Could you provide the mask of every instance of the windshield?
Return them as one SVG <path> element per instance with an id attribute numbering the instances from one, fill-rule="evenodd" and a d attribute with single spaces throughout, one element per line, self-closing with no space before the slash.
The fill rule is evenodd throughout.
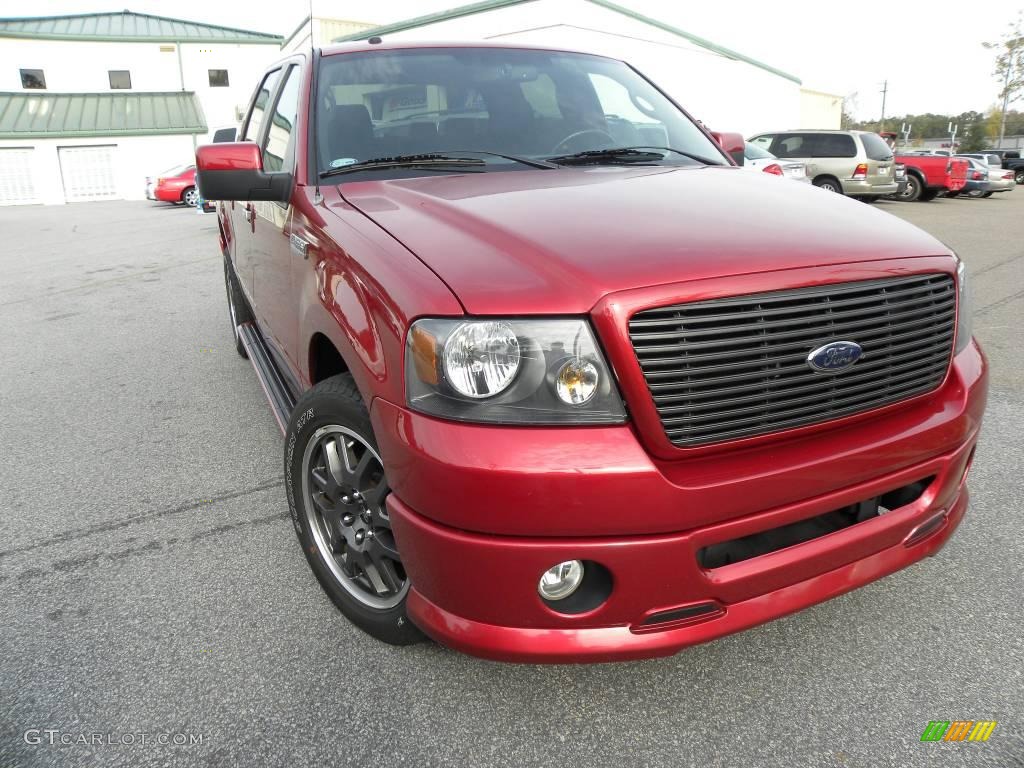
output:
<path id="1" fill-rule="evenodd" d="M 672 148 L 642 161 L 668 165 L 695 165 L 699 162 L 684 153 L 727 165 L 722 152 L 686 115 L 626 64 L 601 57 L 557 52 L 494 48 L 431 48 L 332 55 L 324 58 L 318 76 L 317 135 L 318 171 L 347 167 L 371 159 L 431 153 L 496 153 L 481 157 L 486 170 L 530 170 L 513 157 L 541 160 L 587 151 L 625 147 Z M 436 163 L 426 168 L 378 169 L 373 178 L 458 171 Z M 349 180 L 368 171 L 344 176 Z"/>

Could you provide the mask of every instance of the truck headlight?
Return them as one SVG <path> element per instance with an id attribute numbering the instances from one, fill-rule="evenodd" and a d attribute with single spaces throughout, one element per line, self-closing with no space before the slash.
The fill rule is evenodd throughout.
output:
<path id="1" fill-rule="evenodd" d="M 582 319 L 425 319 L 414 322 L 407 337 L 405 375 L 408 404 L 416 410 L 444 418 L 477 422 L 543 424 L 595 424 L 622 423 L 627 417 L 613 377 L 586 321 Z"/>
<path id="2" fill-rule="evenodd" d="M 955 343 L 954 354 L 961 352 L 969 345 L 972 337 L 972 307 L 971 296 L 968 284 L 966 268 L 963 261 L 959 261 L 956 274 L 957 286 L 957 329 Z"/>

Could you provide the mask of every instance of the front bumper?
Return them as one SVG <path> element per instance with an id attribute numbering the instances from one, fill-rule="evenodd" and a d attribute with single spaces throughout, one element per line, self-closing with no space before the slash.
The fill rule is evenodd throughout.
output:
<path id="1" fill-rule="evenodd" d="M 987 388 L 986 362 L 973 343 L 957 357 L 942 388 L 887 416 L 863 419 L 833 430 L 739 451 L 673 462 L 657 462 L 641 447 L 630 426 L 568 429 L 485 426 L 442 422 L 377 399 L 370 410 L 393 492 L 387 501 L 392 524 L 412 586 L 407 607 L 412 620 L 437 641 L 478 656 L 511 661 L 548 662 L 606 661 L 663 655 L 782 616 L 873 581 L 939 550 L 962 519 L 967 503 L 965 478 L 978 434 Z M 933 478 L 917 501 L 827 535 L 720 568 L 702 569 L 696 557 L 701 548 L 813 517 L 925 478 Z M 598 562 L 611 573 L 612 591 L 603 605 L 583 613 L 567 616 L 551 609 L 537 595 L 536 582 L 545 569 L 568 558 Z M 712 602 L 717 610 L 695 618 L 644 624 L 656 612 Z M 942 512 L 942 525 L 911 546 L 903 544 L 912 531 Z"/>

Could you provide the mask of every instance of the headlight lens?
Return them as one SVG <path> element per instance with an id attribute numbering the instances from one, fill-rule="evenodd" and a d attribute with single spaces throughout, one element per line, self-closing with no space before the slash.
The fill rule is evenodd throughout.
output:
<path id="1" fill-rule="evenodd" d="M 958 312 L 957 317 L 957 330 L 954 354 L 958 354 L 969 345 L 972 335 L 972 308 L 971 295 L 968 283 L 966 268 L 961 260 L 957 267 Z"/>
<path id="2" fill-rule="evenodd" d="M 506 322 L 472 322 L 461 324 L 446 340 L 443 351 L 445 378 L 457 392 L 469 398 L 485 398 L 498 394 L 511 384 L 519 368 L 521 359 L 519 343 L 515 333 Z"/>
<path id="3" fill-rule="evenodd" d="M 625 422 L 625 410 L 610 371 L 585 319 L 495 320 L 424 319 L 412 324 L 407 341 L 405 371 L 408 403 L 416 410 L 441 417 L 466 421 L 541 424 L 604 424 Z"/>

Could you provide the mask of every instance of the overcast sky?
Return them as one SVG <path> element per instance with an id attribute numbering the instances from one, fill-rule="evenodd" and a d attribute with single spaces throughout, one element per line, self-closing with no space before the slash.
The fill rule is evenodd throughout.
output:
<path id="1" fill-rule="evenodd" d="M 801 77 L 807 87 L 847 96 L 855 94 L 856 116 L 865 119 L 879 117 L 882 82 L 888 80 L 887 114 L 984 111 L 995 102 L 998 86 L 992 77 L 993 53 L 981 47 L 982 41 L 998 39 L 1012 19 L 1024 9 L 1024 0 L 988 0 L 975 6 L 932 0 L 903 0 L 899 2 L 808 0 L 734 0 L 730 3 L 659 0 L 617 0 L 622 4 Z M 52 0 L 31 4 L 21 0 L 0 0 L 0 16 L 47 15 L 130 10 L 287 35 L 306 14 L 307 2 L 261 2 L 257 0 L 114 0 L 107 2 Z M 468 3 L 461 0 L 316 0 L 317 15 L 380 23 L 391 22 Z"/>

